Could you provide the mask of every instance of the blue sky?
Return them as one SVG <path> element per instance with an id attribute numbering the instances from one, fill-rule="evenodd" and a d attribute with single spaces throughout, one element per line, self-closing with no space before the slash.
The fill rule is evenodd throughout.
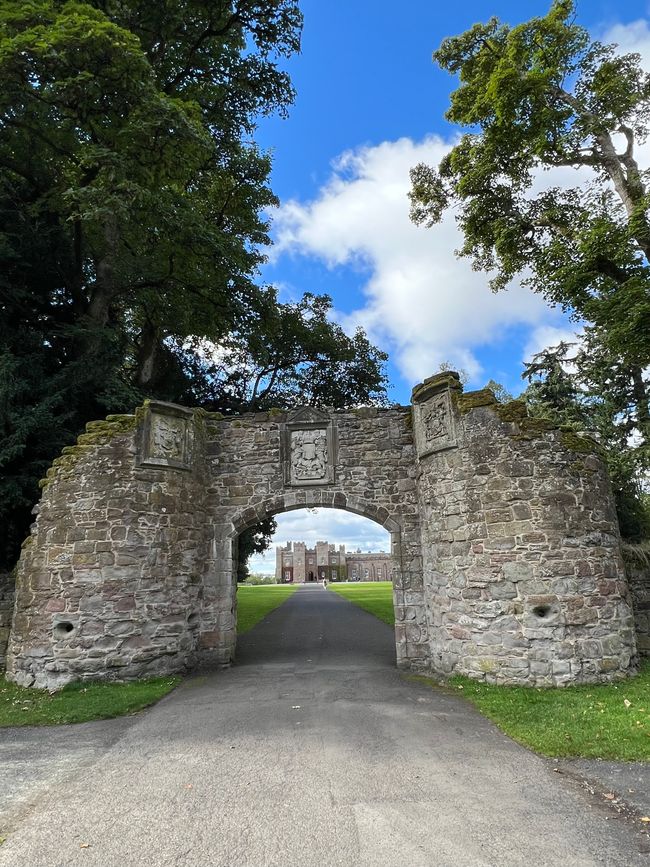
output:
<path id="1" fill-rule="evenodd" d="M 432 63 L 431 54 L 445 36 L 454 35 L 493 15 L 512 24 L 546 12 L 551 1 L 518 3 L 500 0 L 443 4 L 424 0 L 406 0 L 401 4 L 379 0 L 301 0 L 305 19 L 302 53 L 285 63 L 298 94 L 287 119 L 263 119 L 256 138 L 261 146 L 273 152 L 272 187 L 280 199 L 280 208 L 272 213 L 275 247 L 261 277 L 278 285 L 283 300 L 299 297 L 304 291 L 323 292 L 333 296 L 336 319 L 348 330 L 361 323 L 375 343 L 389 353 L 390 398 L 407 404 L 412 386 L 447 362 L 469 373 L 469 388 L 480 388 L 493 378 L 514 393 L 520 392 L 522 362 L 534 352 L 567 337 L 573 329 L 564 316 L 517 284 L 497 297 L 489 292 L 486 275 L 472 272 L 469 262 L 453 256 L 460 242 L 451 218 L 432 230 L 414 228 L 408 221 L 408 169 L 417 162 L 437 163 L 459 133 L 443 119 L 455 81 Z M 650 57 L 649 3 L 639 1 L 584 0 L 578 3 L 578 20 L 595 36 Z M 279 539 L 297 539 L 295 532 L 307 532 L 299 512 L 281 516 Z M 337 543 L 347 539 L 330 537 L 342 527 L 321 511 L 317 536 Z M 564 182 L 574 184 L 576 176 L 566 169 Z M 359 545 L 367 548 L 368 538 L 359 536 Z"/>

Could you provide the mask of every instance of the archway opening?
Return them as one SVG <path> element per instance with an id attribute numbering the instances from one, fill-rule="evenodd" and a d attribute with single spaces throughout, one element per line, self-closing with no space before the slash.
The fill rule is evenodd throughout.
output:
<path id="1" fill-rule="evenodd" d="M 239 562 L 236 572 L 240 577 L 246 573 L 247 580 L 238 584 L 247 591 L 238 594 L 244 605 L 250 597 L 248 585 L 290 585 L 296 592 L 271 616 L 265 619 L 249 634 L 238 636 L 236 662 L 290 658 L 312 664 L 342 663 L 345 659 L 368 662 L 372 659 L 394 665 L 396 657 L 396 640 L 392 622 L 396 596 L 393 589 L 399 581 L 400 532 L 396 524 L 390 530 L 376 520 L 347 509 L 298 506 L 272 513 L 276 527 L 266 551 L 250 555 L 245 571 Z M 378 605 L 383 608 L 382 617 L 375 614 Z"/>

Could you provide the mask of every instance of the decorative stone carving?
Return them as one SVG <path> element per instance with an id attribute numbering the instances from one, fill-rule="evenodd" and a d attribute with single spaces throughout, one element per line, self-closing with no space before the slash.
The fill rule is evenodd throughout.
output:
<path id="1" fill-rule="evenodd" d="M 160 402 L 151 402 L 146 407 L 141 439 L 139 465 L 170 467 L 178 469 L 190 469 L 191 461 L 190 451 L 191 413 L 181 407 Z"/>
<path id="2" fill-rule="evenodd" d="M 424 393 L 422 403 L 414 403 L 416 440 L 419 458 L 424 457 L 429 454 L 457 446 L 454 417 L 452 410 L 450 391 L 446 389 L 441 392 L 428 395 Z"/>
<path id="3" fill-rule="evenodd" d="M 450 416 L 448 410 L 447 394 L 444 394 L 432 400 L 423 413 L 423 418 L 425 430 L 425 438 L 428 443 L 433 443 L 441 438 L 449 438 L 450 434 Z"/>
<path id="4" fill-rule="evenodd" d="M 282 436 L 283 459 L 285 480 L 288 485 L 304 486 L 329 484 L 333 483 L 335 475 L 335 432 L 331 417 L 315 409 L 306 408 L 295 412 L 283 426 Z"/>
<path id="5" fill-rule="evenodd" d="M 325 478 L 328 463 L 327 444 L 327 431 L 323 429 L 316 429 L 312 430 L 299 430 L 291 432 L 291 474 L 293 479 L 298 481 L 319 480 Z"/>

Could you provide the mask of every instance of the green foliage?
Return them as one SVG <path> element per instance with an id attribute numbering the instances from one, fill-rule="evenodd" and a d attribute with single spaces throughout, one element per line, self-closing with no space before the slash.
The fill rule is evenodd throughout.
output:
<path id="1" fill-rule="evenodd" d="M 134 713 L 156 702 L 173 689 L 179 682 L 179 677 L 166 677 L 126 683 L 109 683 L 89 682 L 72 684 L 55 693 L 19 687 L 0 676 L 0 726 L 53 725 L 77 723 L 120 716 Z"/>
<path id="2" fill-rule="evenodd" d="M 278 527 L 275 519 L 271 517 L 245 530 L 240 534 L 238 542 L 238 559 L 237 582 L 250 582 L 250 576 L 247 563 L 250 557 L 255 553 L 263 553 L 270 546 L 272 537 Z"/>
<path id="3" fill-rule="evenodd" d="M 330 297 L 306 293 L 298 303 L 279 304 L 274 290 L 267 289 L 268 307 L 246 332 L 231 333 L 221 341 L 217 353 L 198 340 L 176 348 L 178 359 L 192 373 L 187 377 L 191 387 L 184 401 L 230 413 L 269 410 L 276 406 L 287 408 L 310 405 L 344 408 L 361 404 L 386 404 L 386 381 L 383 369 L 387 356 L 371 344 L 360 329 L 350 338 L 339 326 L 328 319 L 332 306 Z"/>
<path id="4" fill-rule="evenodd" d="M 641 67 L 639 55 L 617 55 L 615 48 L 591 40 L 587 31 L 575 22 L 575 6 L 571 0 L 554 0 L 547 15 L 511 28 L 494 18 L 444 42 L 433 55 L 437 64 L 460 79 L 446 118 L 468 130 L 436 168 L 421 165 L 412 169 L 412 220 L 430 226 L 440 221 L 445 210 L 454 205 L 464 238 L 461 254 L 471 258 L 476 268 L 490 272 L 492 289 L 502 289 L 515 277 L 586 324 L 586 350 L 577 361 L 581 378 L 603 389 L 603 399 L 612 404 L 607 412 L 620 413 L 647 453 L 650 436 L 647 369 L 650 358 L 650 237 L 648 176 L 636 162 L 635 145 L 647 136 L 650 105 L 650 77 Z M 579 169 L 578 183 L 570 189 L 553 186 L 542 172 L 564 166 Z M 531 402 L 543 400 L 538 390 L 530 395 Z M 551 388 L 573 386 L 548 381 Z"/>
<path id="5" fill-rule="evenodd" d="M 498 402 L 504 404 L 512 402 L 514 400 L 514 396 L 500 383 L 490 378 L 486 386 L 487 389 L 491 390 Z"/>
<path id="6" fill-rule="evenodd" d="M 62 446 L 72 443 L 88 421 L 131 410 L 147 396 L 232 412 L 268 405 L 325 400 L 336 405 L 384 399 L 383 358 L 360 333 L 353 339 L 327 321 L 330 299 L 310 296 L 295 305 L 279 305 L 274 290 L 255 283 L 269 238 L 265 210 L 277 202 L 268 184 L 270 161 L 253 143 L 258 116 L 287 110 L 294 92 L 277 60 L 299 49 L 301 17 L 296 0 L 241 0 L 236 5 L 208 0 L 120 0 L 8 0 L 0 9 L 0 333 L 0 566 L 11 566 L 28 526 L 40 476 Z M 216 353 L 226 364 L 205 361 Z"/>
<path id="7" fill-rule="evenodd" d="M 254 586 L 239 585 L 237 589 L 237 633 L 241 635 L 251 629 L 268 614 L 288 599 L 299 587 L 288 585 Z"/>
<path id="8" fill-rule="evenodd" d="M 338 584 L 334 587 L 330 585 L 332 590 L 349 601 L 372 614 L 390 626 L 394 625 L 395 619 L 393 601 L 392 582 L 363 582 L 348 584 Z"/>
<path id="9" fill-rule="evenodd" d="M 615 684 L 570 686 L 562 689 L 536 689 L 528 687 L 497 686 L 477 682 L 465 677 L 454 677 L 449 682 L 510 737 L 527 747 L 548 756 L 579 756 L 624 761 L 650 761 L 650 661 L 645 660 L 640 675 Z"/>
<path id="10" fill-rule="evenodd" d="M 634 402 L 629 390 L 629 382 L 613 362 L 598 352 L 602 347 L 598 342 L 592 344 L 589 328 L 582 346 L 563 343 L 539 353 L 527 364 L 523 374 L 530 383 L 523 395 L 532 417 L 550 420 L 573 431 L 592 433 L 601 445 L 599 451 L 606 460 L 612 482 L 621 532 L 624 538 L 636 541 L 650 537 L 650 511 L 643 487 L 649 464 L 648 443 L 635 436 L 636 424 Z M 574 441 L 587 445 L 589 440 L 574 437 Z"/>
<path id="11" fill-rule="evenodd" d="M 275 576 L 271 575 L 256 573 L 249 573 L 246 579 L 246 584 L 253 586 L 272 585 L 276 584 Z"/>

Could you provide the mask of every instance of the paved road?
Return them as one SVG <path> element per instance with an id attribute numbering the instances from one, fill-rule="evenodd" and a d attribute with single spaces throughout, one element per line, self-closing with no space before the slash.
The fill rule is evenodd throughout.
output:
<path id="1" fill-rule="evenodd" d="M 649 865 L 650 857 L 641 851 L 648 840 L 633 823 L 546 762 L 511 742 L 456 697 L 409 680 L 395 670 L 391 628 L 321 587 L 305 587 L 241 640 L 237 666 L 213 676 L 191 679 L 150 711 L 132 719 L 49 730 L 21 730 L 0 735 L 0 745 L 15 764 L 11 784 L 23 793 L 12 802 L 0 796 L 9 837 L 0 848 L 0 867 L 183 865 L 238 867 L 352 865 L 392 867 L 550 865 Z M 52 780 L 15 781 L 15 768 L 21 749 L 34 749 L 42 766 L 49 754 Z"/>

